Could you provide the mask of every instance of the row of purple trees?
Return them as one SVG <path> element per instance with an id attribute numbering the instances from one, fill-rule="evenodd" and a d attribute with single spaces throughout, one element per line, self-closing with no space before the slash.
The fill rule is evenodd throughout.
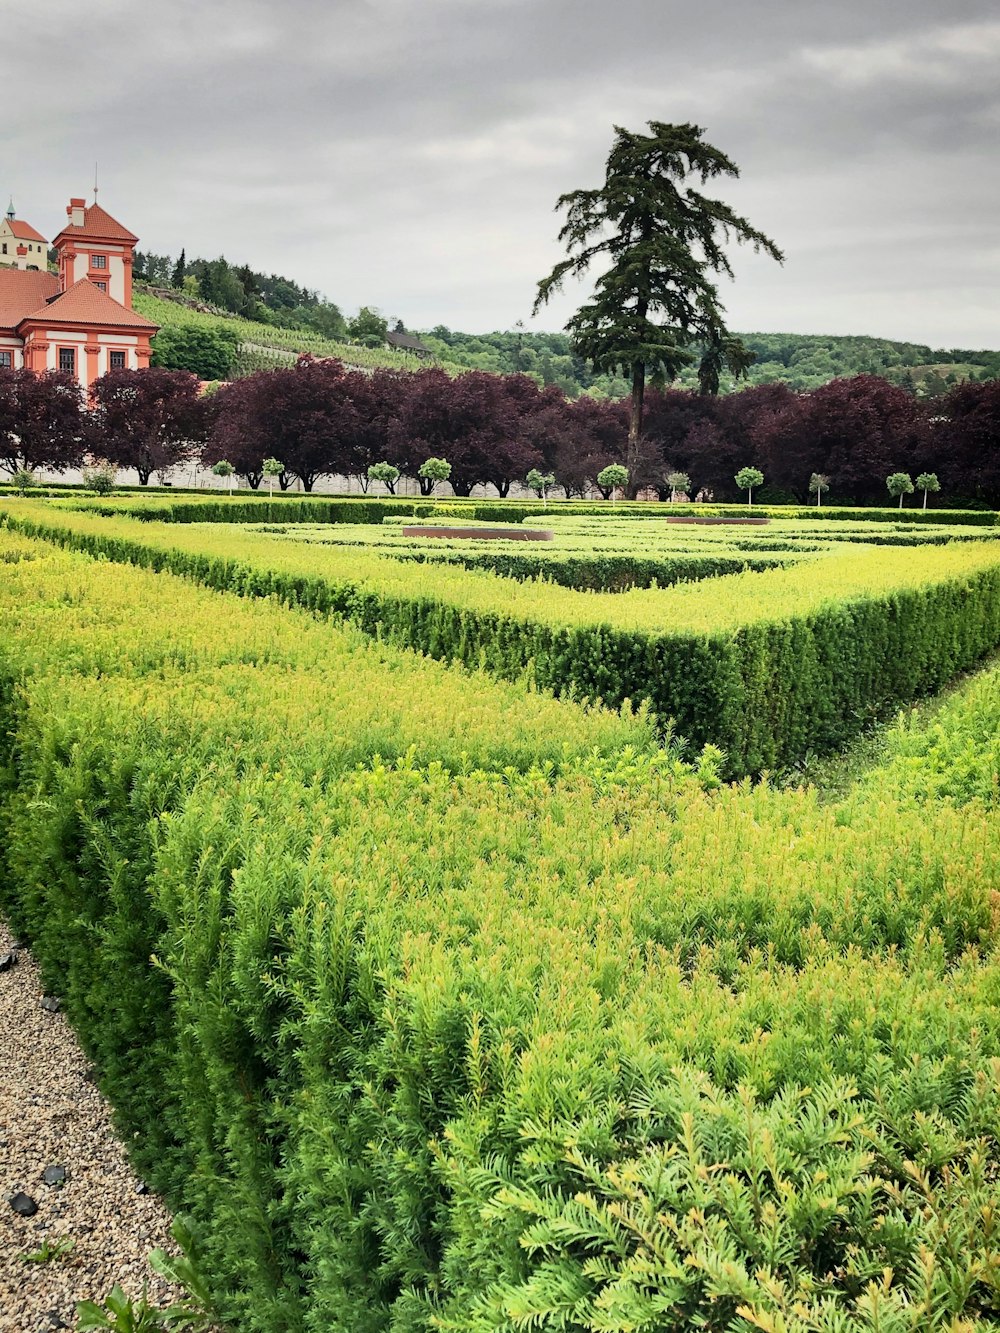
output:
<path id="1" fill-rule="evenodd" d="M 188 460 L 209 466 L 224 459 L 255 488 L 261 484 L 264 459 L 277 458 L 284 464 L 283 486 L 297 478 L 308 491 L 322 478 L 353 477 L 367 490 L 369 467 L 385 461 L 412 478 L 430 456 L 449 461 L 451 486 L 459 496 L 487 486 L 504 496 L 534 468 L 551 475 L 569 498 L 594 493 L 598 472 L 623 460 L 628 427 L 627 404 L 584 397 L 568 402 L 554 385 L 543 389 L 526 376 L 472 372 L 452 378 L 440 370 L 368 373 L 305 357 L 291 368 L 257 373 L 203 397 L 193 375 L 163 370 L 113 371 L 93 384 L 87 406 L 71 378 L 0 369 L 0 469 L 77 468 L 88 456 L 138 471 L 142 482 Z M 812 473 L 829 477 L 831 501 L 884 501 L 886 476 L 895 471 L 938 473 L 949 497 L 1000 504 L 1000 382 L 958 384 L 947 397 L 925 403 L 876 376 L 838 379 L 804 394 L 774 383 L 715 398 L 675 389 L 649 392 L 644 433 L 628 491 L 670 497 L 669 474 L 688 473 L 692 494 L 705 490 L 719 499 L 736 498 L 734 475 L 742 466 L 757 466 L 767 479 L 767 497 L 805 501 Z"/>

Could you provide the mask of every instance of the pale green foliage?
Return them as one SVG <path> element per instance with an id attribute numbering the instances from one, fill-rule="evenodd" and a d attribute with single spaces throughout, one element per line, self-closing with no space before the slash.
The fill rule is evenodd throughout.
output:
<path id="1" fill-rule="evenodd" d="M 451 472 L 451 465 L 445 459 L 430 457 L 418 468 L 418 475 L 434 481 L 443 481 L 449 479 Z"/>
<path id="2" fill-rule="evenodd" d="M 919 489 L 923 491 L 923 508 L 927 509 L 927 500 L 929 492 L 938 492 L 941 488 L 939 480 L 936 474 L 924 472 L 918 475 L 915 485 Z"/>
<path id="3" fill-rule="evenodd" d="M 902 472 L 896 472 L 886 477 L 886 485 L 889 492 L 893 497 L 899 497 L 899 506 L 901 509 L 904 495 L 914 493 L 914 484 L 909 474 Z"/>
<path id="4" fill-rule="evenodd" d="M 104 463 L 86 467 L 82 471 L 82 479 L 84 487 L 97 495 L 104 496 L 113 494 L 117 477 L 117 468 L 110 464 Z"/>
<path id="5" fill-rule="evenodd" d="M 387 462 L 382 461 L 368 467 L 367 474 L 369 479 L 384 483 L 391 494 L 395 494 L 395 485 L 401 475 L 399 468 Z"/>
<path id="6" fill-rule="evenodd" d="M 427 493 L 433 493 L 435 487 L 438 482 L 447 481 L 451 474 L 451 464 L 445 459 L 434 457 L 430 457 L 420 465 L 417 475 L 427 483 Z"/>
<path id="7" fill-rule="evenodd" d="M 752 498 L 753 490 L 763 485 L 764 475 L 760 470 L 754 467 L 747 466 L 740 469 L 734 478 L 739 489 L 748 491 L 748 503 L 752 504 Z"/>
<path id="8" fill-rule="evenodd" d="M 615 489 L 623 489 L 628 485 L 629 474 L 627 468 L 620 464 L 611 464 L 600 470 L 595 481 L 607 499 Z"/>

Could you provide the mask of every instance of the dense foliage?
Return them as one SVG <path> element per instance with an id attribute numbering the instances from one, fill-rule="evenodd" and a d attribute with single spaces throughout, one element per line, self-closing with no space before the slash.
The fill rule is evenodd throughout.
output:
<path id="1" fill-rule="evenodd" d="M 732 575 L 714 583 L 709 597 L 699 581 L 611 594 L 585 594 L 536 582 L 516 582 L 476 570 L 405 563 L 363 550 L 270 540 L 266 534 L 209 527 L 134 522 L 26 504 L 11 513 L 10 521 L 102 556 L 194 577 L 214 587 L 270 596 L 352 622 L 374 635 L 516 680 L 527 674 L 539 685 L 572 697 L 600 698 L 614 705 L 647 698 L 664 726 L 670 720 L 695 747 L 710 742 L 724 750 L 729 774 L 758 773 L 837 746 L 886 706 L 929 692 L 1000 643 L 1000 553 L 991 541 L 919 548 L 850 547 L 811 562 Z"/>
<path id="2" fill-rule="evenodd" d="M 303 360 L 293 369 L 260 373 L 230 385 L 216 397 L 216 428 L 206 460 L 228 457 L 241 474 L 253 478 L 264 455 L 280 457 L 309 490 L 320 476 L 352 476 L 368 489 L 369 468 L 385 461 L 413 479 L 428 456 L 442 458 L 451 464 L 450 483 L 456 494 L 468 496 L 475 486 L 492 487 L 503 497 L 534 468 L 555 476 L 555 485 L 567 498 L 593 493 L 599 473 L 625 457 L 628 419 L 624 404 L 582 397 L 570 402 L 555 388 L 541 389 L 528 377 L 471 372 L 455 378 L 433 369 L 407 374 L 354 372 L 337 363 Z M 826 477 L 832 503 L 883 502 L 886 476 L 897 471 L 937 473 L 945 496 L 1000 504 L 1000 382 L 960 385 L 931 409 L 877 376 L 837 380 L 807 394 L 795 394 L 783 386 L 766 386 L 717 399 L 675 389 L 646 394 L 646 433 L 628 478 L 633 487 L 669 500 L 672 476 L 686 475 L 692 496 L 737 499 L 736 473 L 749 466 L 762 472 L 768 484 L 758 499 L 808 501 L 812 474 Z"/>
<path id="3" fill-rule="evenodd" d="M 653 1333 L 669 1326 L 721 1333 L 985 1333 L 1000 1316 L 998 1133 L 1000 1106 L 996 884 L 1000 873 L 996 794 L 985 743 L 996 728 L 996 687 L 961 696 L 942 723 L 949 746 L 900 735 L 892 761 L 839 803 L 823 806 L 812 791 L 720 786 L 711 753 L 694 769 L 657 750 L 643 718 L 614 718 L 449 670 L 270 604 L 239 602 L 164 576 L 116 568 L 0 532 L 6 575 L 0 594 L 0 893 L 85 1041 L 149 1180 L 197 1217 L 222 1306 L 238 1328 L 262 1333 L 516 1333 Z M 974 615 L 973 578 L 947 573 Z M 229 564 L 254 574 L 238 533 Z M 933 777 L 929 790 L 910 781 L 925 758 Z"/>
<path id="4" fill-rule="evenodd" d="M 209 403 L 199 395 L 198 379 L 188 371 L 150 368 L 142 370 L 121 369 L 108 372 L 91 386 L 92 413 L 88 426 L 92 453 L 117 467 L 130 467 L 137 470 L 141 484 L 146 485 L 154 471 L 163 474 L 192 456 L 204 442 L 209 418 Z"/>
<path id="5" fill-rule="evenodd" d="M 0 367 L 0 469 L 13 475 L 19 473 L 30 474 L 40 468 L 62 471 L 80 466 L 84 458 L 86 423 L 81 392 L 75 377 L 55 370 L 36 375 L 32 370 Z"/>
<path id="6" fill-rule="evenodd" d="M 569 277 L 581 277 L 596 263 L 599 272 L 593 294 L 566 323 L 573 349 L 597 371 L 624 374 L 630 382 L 630 421 L 625 460 L 635 487 L 635 463 L 643 430 L 643 403 L 647 379 L 668 383 L 693 359 L 688 346 L 698 338 L 705 345 L 698 371 L 701 392 L 717 394 L 724 369 L 739 378 L 755 358 L 726 327 L 716 275 L 734 276 L 726 248 L 731 241 L 746 243 L 780 261 L 783 257 L 775 244 L 723 201 L 706 195 L 705 186 L 721 176 L 738 177 L 736 164 L 706 140 L 699 126 L 649 121 L 647 135 L 615 127 L 615 138 L 607 159 L 603 186 L 562 195 L 555 206 L 567 212 L 559 237 L 568 253 L 538 285 L 535 313 Z"/>

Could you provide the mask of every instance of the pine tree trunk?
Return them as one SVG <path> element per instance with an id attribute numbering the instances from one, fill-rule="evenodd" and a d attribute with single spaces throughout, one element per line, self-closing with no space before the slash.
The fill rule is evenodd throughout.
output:
<path id="1" fill-rule="evenodd" d="M 638 489 L 638 481 L 636 474 L 639 455 L 639 443 L 642 435 L 645 381 L 645 363 L 637 363 L 633 366 L 632 379 L 630 421 L 625 464 L 629 474 L 626 493 L 629 499 L 634 499 Z"/>

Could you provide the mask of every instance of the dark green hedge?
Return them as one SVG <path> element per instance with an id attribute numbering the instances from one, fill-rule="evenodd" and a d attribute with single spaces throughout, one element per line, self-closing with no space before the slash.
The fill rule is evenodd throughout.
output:
<path id="1" fill-rule="evenodd" d="M 774 558 L 732 555 L 657 557 L 620 554 L 551 557 L 499 552 L 464 553 L 458 550 L 437 554 L 391 548 L 387 553 L 394 558 L 417 563 L 450 563 L 473 569 L 486 569 L 501 576 L 521 580 L 540 578 L 570 589 L 609 592 L 621 591 L 634 587 L 668 586 L 678 582 L 703 580 L 737 572 L 770 568 L 780 562 Z M 796 550 L 789 543 L 783 550 Z"/>

